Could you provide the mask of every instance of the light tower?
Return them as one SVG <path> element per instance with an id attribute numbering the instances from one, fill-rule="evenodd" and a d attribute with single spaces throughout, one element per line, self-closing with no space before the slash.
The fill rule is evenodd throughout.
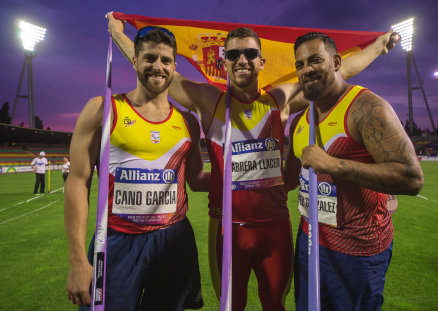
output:
<path id="1" fill-rule="evenodd" d="M 412 90 L 421 89 L 430 119 L 434 134 L 436 130 L 430 110 L 425 93 L 423 86 L 423 82 L 421 80 L 412 51 L 413 24 L 413 18 L 407 20 L 393 26 L 391 27 L 394 31 L 398 32 L 401 37 L 401 44 L 402 50 L 406 53 L 407 59 L 408 92 L 409 121 L 409 131 L 412 136 L 413 132 L 413 117 L 412 94 Z M 419 83 L 419 87 L 412 87 L 411 68 L 411 63 L 413 63 Z"/>
<path id="2" fill-rule="evenodd" d="M 29 112 L 29 128 L 35 128 L 34 98 L 33 93 L 33 84 L 32 63 L 32 59 L 36 57 L 39 49 L 39 43 L 44 40 L 46 29 L 21 21 L 20 23 L 21 35 L 25 52 L 25 58 L 21 74 L 18 88 L 15 100 L 12 114 L 10 123 L 12 124 L 14 119 L 18 100 L 18 98 L 28 98 Z M 28 88 L 28 96 L 20 96 L 20 91 L 25 69 L 27 64 Z"/>

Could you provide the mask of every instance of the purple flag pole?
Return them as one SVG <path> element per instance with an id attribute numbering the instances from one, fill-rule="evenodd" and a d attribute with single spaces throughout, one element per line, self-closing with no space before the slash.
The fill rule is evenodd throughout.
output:
<path id="1" fill-rule="evenodd" d="M 107 63 L 106 88 L 105 96 L 101 143 L 98 192 L 97 213 L 94 250 L 93 272 L 91 310 L 98 311 L 105 311 L 105 291 L 106 269 L 106 253 L 107 231 L 108 207 L 109 162 L 109 143 L 111 123 L 110 117 L 111 101 L 111 75 L 112 53 L 112 39 L 110 34 Z"/>
<path id="2" fill-rule="evenodd" d="M 319 238 L 318 215 L 318 194 L 317 175 L 315 170 L 311 167 L 309 167 L 309 216 L 308 239 L 308 287 L 308 311 L 320 311 L 320 283 L 319 260 Z M 311 100 L 310 104 L 309 127 L 309 145 L 315 144 L 315 121 L 314 104 Z"/>
<path id="3" fill-rule="evenodd" d="M 220 311 L 231 311 L 232 289 L 232 279 L 231 275 L 232 269 L 232 197 L 231 190 L 232 180 L 231 163 L 232 159 L 231 155 L 231 98 L 230 79 L 228 74 L 227 83 L 227 91 L 225 125 L 224 162 L 223 196 L 223 213 L 222 217 L 223 237 L 223 247 L 222 270 L 221 286 Z"/>

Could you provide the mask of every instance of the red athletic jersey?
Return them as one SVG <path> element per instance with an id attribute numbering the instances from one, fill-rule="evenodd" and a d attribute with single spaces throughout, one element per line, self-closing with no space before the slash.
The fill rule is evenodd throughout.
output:
<path id="1" fill-rule="evenodd" d="M 258 98 L 252 102 L 242 103 L 232 96 L 231 101 L 232 140 L 233 146 L 232 165 L 233 177 L 232 205 L 233 221 L 242 223 L 259 222 L 287 219 L 289 215 L 287 204 L 287 195 L 283 185 L 283 161 L 282 161 L 284 134 L 278 107 L 271 95 L 262 90 Z M 223 158 L 223 150 L 225 127 L 225 119 L 226 97 L 224 92 L 218 101 L 212 121 L 206 133 L 207 146 L 211 163 L 211 175 L 209 197 L 209 214 L 211 218 L 222 219 L 223 180 L 224 163 Z"/>
<path id="2" fill-rule="evenodd" d="M 388 247 L 393 238 L 393 227 L 390 214 L 387 208 L 387 195 L 371 190 L 359 186 L 331 175 L 318 173 L 317 178 L 320 192 L 318 193 L 319 241 L 321 245 L 339 252 L 356 256 L 370 256 L 380 253 Z M 347 128 L 347 115 L 352 103 L 365 88 L 354 86 L 348 92 L 336 105 L 325 119 L 320 122 L 315 128 L 318 145 L 334 158 L 351 160 L 363 163 L 376 163 L 365 147 L 355 142 L 350 135 Z M 308 146 L 309 131 L 308 108 L 295 127 L 293 134 L 293 145 L 295 156 L 300 159 L 303 147 Z M 305 192 L 303 188 L 306 184 L 306 170 L 302 168 L 300 180 L 299 208 L 303 215 L 300 224 L 305 232 L 308 233 L 308 223 L 305 217 Z M 330 188 L 335 188 L 336 195 L 330 196 Z"/>
<path id="3" fill-rule="evenodd" d="M 171 104 L 170 116 L 161 122 L 154 122 L 144 119 L 134 108 L 124 94 L 119 94 L 112 97 L 112 106 L 114 114 L 114 120 L 110 138 L 108 217 L 108 227 L 120 232 L 131 234 L 143 233 L 168 227 L 185 218 L 188 207 L 188 202 L 185 184 L 185 167 L 186 159 L 193 145 L 190 133 L 181 112 Z"/>

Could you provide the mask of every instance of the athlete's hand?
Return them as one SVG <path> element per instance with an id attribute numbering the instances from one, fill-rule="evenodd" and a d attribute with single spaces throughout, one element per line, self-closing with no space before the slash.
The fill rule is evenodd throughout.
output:
<path id="1" fill-rule="evenodd" d="M 87 261 L 84 265 L 79 265 L 71 266 L 68 277 L 66 288 L 69 300 L 71 300 L 73 304 L 75 304 L 79 306 L 88 305 L 91 303 L 91 298 L 89 293 L 89 289 L 92 279 L 93 271 L 93 267 Z"/>
<path id="2" fill-rule="evenodd" d="M 378 37 L 376 41 L 379 42 L 380 45 L 382 49 L 381 51 L 381 55 L 384 55 L 388 53 L 396 44 L 400 39 L 400 35 L 391 29 L 390 31 Z"/>
<path id="3" fill-rule="evenodd" d="M 327 154 L 323 149 L 316 145 L 312 145 L 304 148 L 302 152 L 302 164 L 303 168 L 307 169 L 311 167 L 316 171 L 323 174 L 331 172 L 331 169 L 336 160 L 336 159 Z"/>
<path id="4" fill-rule="evenodd" d="M 105 17 L 108 19 L 108 32 L 112 34 L 112 33 L 117 32 L 123 33 L 124 31 L 125 25 L 125 21 L 115 19 L 113 16 L 112 12 L 108 12 Z"/>

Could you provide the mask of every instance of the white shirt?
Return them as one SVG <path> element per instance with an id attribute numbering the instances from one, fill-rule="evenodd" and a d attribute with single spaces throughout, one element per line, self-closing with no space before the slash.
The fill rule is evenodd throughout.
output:
<path id="1" fill-rule="evenodd" d="M 63 175 L 65 173 L 69 173 L 69 169 L 70 163 L 68 160 L 68 162 L 63 164 L 62 171 Z"/>
<path id="2" fill-rule="evenodd" d="M 43 157 L 44 158 L 35 158 L 31 163 L 36 169 L 36 173 L 41 174 L 45 174 L 46 165 L 48 165 L 48 163 L 47 159 Z"/>

